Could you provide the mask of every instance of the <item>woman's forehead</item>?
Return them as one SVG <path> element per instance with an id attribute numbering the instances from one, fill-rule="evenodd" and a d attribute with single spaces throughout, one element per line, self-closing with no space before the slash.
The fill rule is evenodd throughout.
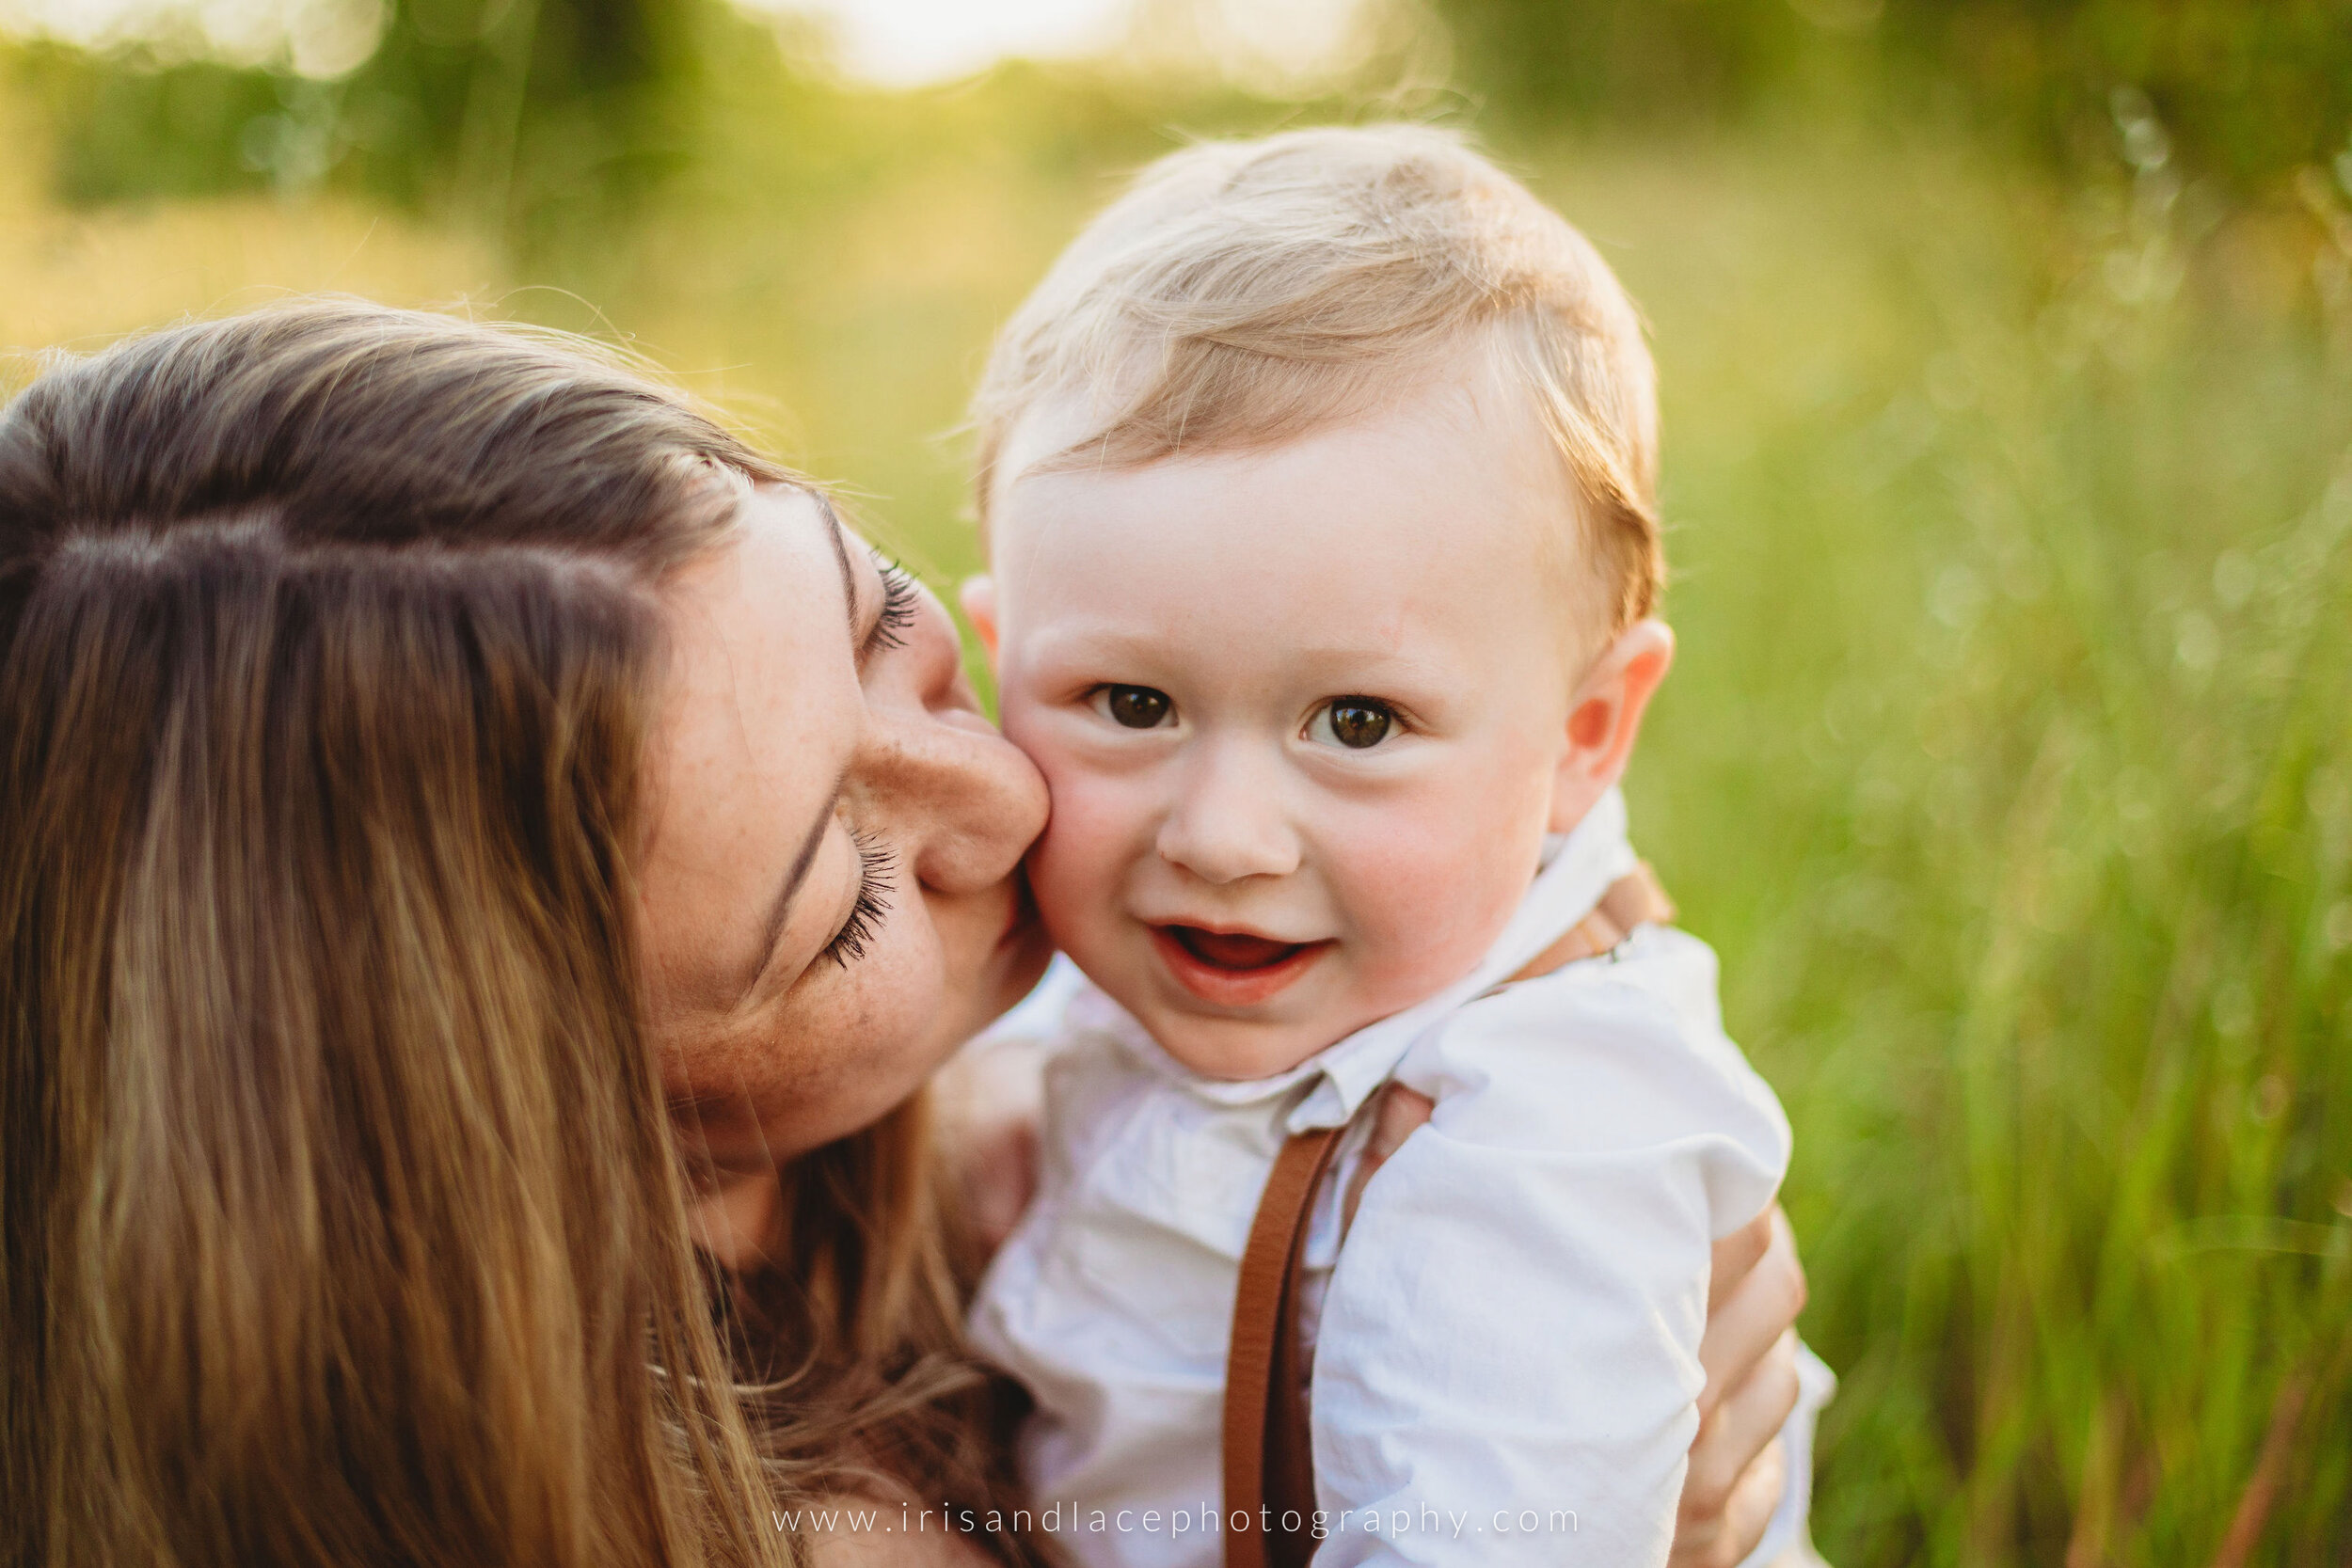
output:
<path id="1" fill-rule="evenodd" d="M 839 531 L 829 508 L 809 492 L 771 485 L 746 492 L 734 526 L 721 544 L 670 578 L 662 594 L 673 650 L 671 718 L 681 726 L 709 728 L 713 738 L 746 739 L 745 723 L 755 715 L 787 713 L 813 696 L 821 696 L 830 677 L 854 676 L 853 638 L 856 593 Z"/>

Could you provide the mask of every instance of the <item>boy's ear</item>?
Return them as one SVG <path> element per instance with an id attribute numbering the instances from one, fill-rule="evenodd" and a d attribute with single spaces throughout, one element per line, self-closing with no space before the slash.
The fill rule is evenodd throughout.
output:
<path id="1" fill-rule="evenodd" d="M 964 579 L 959 590 L 959 603 L 977 634 L 992 663 L 996 659 L 998 640 L 995 596 L 993 578 L 985 574 Z"/>
<path id="2" fill-rule="evenodd" d="M 1626 769 L 1648 703 L 1671 668 L 1676 645 L 1673 631 L 1661 620 L 1643 619 L 1617 637 L 1594 662 L 1572 699 L 1567 721 L 1566 744 L 1555 778 L 1549 832 L 1568 832 Z"/>

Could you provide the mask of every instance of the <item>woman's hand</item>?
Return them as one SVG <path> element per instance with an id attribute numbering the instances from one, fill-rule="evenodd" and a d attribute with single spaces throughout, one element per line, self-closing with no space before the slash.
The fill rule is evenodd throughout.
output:
<path id="1" fill-rule="evenodd" d="M 1749 1225 L 1714 1244 L 1708 1318 L 1698 1353 L 1707 1378 L 1698 1403 L 1702 1422 L 1692 1449 L 1670 1560 L 1677 1568 L 1732 1568 L 1754 1550 L 1781 1500 L 1786 1463 L 1777 1435 L 1798 1399 L 1795 1321 L 1805 1301 L 1806 1288 L 1791 1228 L 1776 1204 Z"/>
<path id="2" fill-rule="evenodd" d="M 1787 1467 L 1777 1434 L 1798 1400 L 1795 1323 L 1807 1292 L 1790 1227 L 1776 1203 L 1749 1225 L 1717 1242 L 1713 1248 L 1708 1320 L 1698 1353 L 1707 1381 L 1697 1402 L 1702 1422 L 1691 1451 L 1670 1560 L 1673 1568 L 1735 1568 L 1759 1543 L 1783 1494 Z M 1430 1117 L 1433 1101 L 1392 1083 L 1375 1109 L 1373 1133 L 1345 1195 L 1345 1214 L 1351 1218 L 1370 1175 Z"/>
<path id="3" fill-rule="evenodd" d="M 1035 1041 L 998 1037 L 967 1046 L 935 1073 L 930 1085 L 940 1152 L 961 1201 L 962 1216 L 985 1252 L 991 1255 L 1009 1237 L 1037 1190 L 1042 1095 L 1042 1054 Z"/>
<path id="4" fill-rule="evenodd" d="M 983 1253 L 992 1257 L 1009 1238 L 1037 1190 L 1040 1160 L 1040 1129 L 1035 1117 L 1010 1115 L 986 1125 L 966 1128 L 948 1156 L 957 1188 L 964 1197 L 963 1215 Z"/>

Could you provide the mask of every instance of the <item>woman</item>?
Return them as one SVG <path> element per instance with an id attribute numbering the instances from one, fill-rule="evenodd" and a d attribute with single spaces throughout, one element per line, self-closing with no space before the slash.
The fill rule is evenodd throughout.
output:
<path id="1" fill-rule="evenodd" d="M 1025 1560 L 1036 1554 L 1003 1463 L 1018 1400 L 959 1355 L 960 1298 L 977 1258 L 931 1175 L 919 1086 L 936 1066 L 1034 982 L 1046 956 L 1015 874 L 1047 806 L 1037 775 L 977 713 L 943 611 L 842 529 L 822 498 L 661 389 L 574 346 L 354 303 L 312 303 L 163 332 L 46 372 L 0 416 L 0 1510 L 8 1563 L 776 1563 L 820 1553 L 880 1562 Z M 1755 1270 L 1760 1233 L 1727 1250 L 1708 1355 L 1715 1409 L 1695 1449 L 1683 1537 L 1691 1560 L 1736 1560 L 1778 1484 L 1769 1438 L 1788 1406 L 1781 1341 L 1802 1287 L 1787 1248 Z M 805 1511 L 823 1499 L 866 1499 L 868 1523 L 825 1530 Z"/>

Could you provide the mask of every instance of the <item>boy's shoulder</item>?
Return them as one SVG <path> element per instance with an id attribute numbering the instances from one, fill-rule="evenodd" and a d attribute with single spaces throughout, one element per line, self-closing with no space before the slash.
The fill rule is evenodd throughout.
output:
<path id="1" fill-rule="evenodd" d="M 1458 1007 L 1416 1041 L 1397 1067 L 1396 1079 L 1439 1102 L 1434 1120 L 1454 1136 L 1565 1152 L 1597 1152 L 1694 1136 L 1724 1135 L 1760 1153 L 1787 1153 L 1788 1127 L 1776 1097 L 1722 1027 L 1715 953 L 1705 942 L 1678 928 L 1645 926 L 1607 954 L 1490 991 Z"/>

